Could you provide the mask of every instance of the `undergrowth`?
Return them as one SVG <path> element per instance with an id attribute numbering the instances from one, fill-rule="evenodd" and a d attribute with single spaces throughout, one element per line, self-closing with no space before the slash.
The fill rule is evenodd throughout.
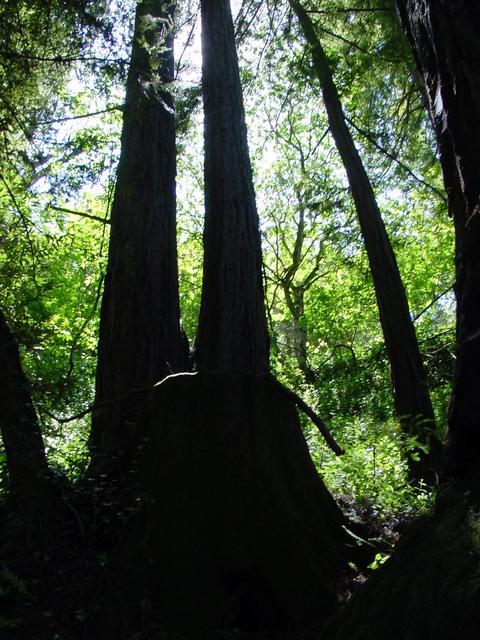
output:
<path id="1" fill-rule="evenodd" d="M 334 496 L 346 496 L 362 507 L 367 507 L 374 511 L 380 518 L 403 519 L 424 514 L 429 511 L 433 503 L 433 492 L 425 485 L 413 486 L 408 483 L 404 441 L 398 424 L 393 421 L 380 422 L 370 418 L 356 418 L 346 419 L 341 417 L 331 425 L 332 432 L 346 453 L 341 456 L 335 456 L 327 446 L 314 426 L 306 423 L 304 429 L 312 458 L 326 485 Z"/>

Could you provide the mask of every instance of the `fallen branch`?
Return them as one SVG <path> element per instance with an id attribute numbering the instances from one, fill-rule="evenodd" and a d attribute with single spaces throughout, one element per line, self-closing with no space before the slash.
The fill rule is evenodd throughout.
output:
<path id="1" fill-rule="evenodd" d="M 66 418 L 61 418 L 44 408 L 42 408 L 42 412 L 60 424 L 66 424 L 73 421 L 78 420 L 84 417 L 95 410 L 109 406 L 133 394 L 151 391 L 155 385 L 145 385 L 147 386 L 127 390 L 125 393 L 110 399 L 88 405 L 85 409 L 73 415 Z"/>

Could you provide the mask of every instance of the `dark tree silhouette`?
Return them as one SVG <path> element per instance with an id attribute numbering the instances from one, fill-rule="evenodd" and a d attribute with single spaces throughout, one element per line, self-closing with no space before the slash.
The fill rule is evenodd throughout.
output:
<path id="1" fill-rule="evenodd" d="M 2 312 L 0 310 L 0 429 L 5 449 L 10 493 L 21 509 L 30 512 L 43 508 L 46 489 L 50 483 L 50 478 L 43 441 L 30 393 L 28 382 L 22 368 L 18 347 L 15 338 L 10 330 Z"/>
<path id="2" fill-rule="evenodd" d="M 205 171 L 206 203 L 204 291 L 195 359 L 199 372 L 169 377 L 154 389 L 151 402 L 149 441 L 142 460 L 141 485 L 146 496 L 128 539 L 110 569 L 108 583 L 114 587 L 103 588 L 98 604 L 99 614 L 91 618 L 88 638 L 116 638 L 123 633 L 137 631 L 141 620 L 140 604 L 147 598 L 167 628 L 190 634 L 212 634 L 214 630 L 238 628 L 252 632 L 293 628 L 324 620 L 336 609 L 336 586 L 346 571 L 353 541 L 345 529 L 348 524 L 320 479 L 308 453 L 294 404 L 286 391 L 268 375 L 268 343 L 262 293 L 260 239 L 250 166 L 232 19 L 228 0 L 201 0 L 205 123 Z M 121 618 L 118 608 L 119 593 L 124 605 Z"/>
<path id="3" fill-rule="evenodd" d="M 320 84 L 331 133 L 347 174 L 370 266 L 392 379 L 396 413 L 406 434 L 417 438 L 423 445 L 428 445 L 428 451 L 423 447 L 414 447 L 408 461 L 411 480 L 417 482 L 422 480 L 432 485 L 437 482 L 441 464 L 441 446 L 434 434 L 435 426 L 433 409 L 429 394 L 426 377 L 405 290 L 394 254 L 372 186 L 347 124 L 338 92 L 333 79 L 329 61 L 307 10 L 298 0 L 290 0 L 290 5 L 297 16 L 305 38 L 310 47 L 315 72 Z"/>
<path id="4" fill-rule="evenodd" d="M 467 0 L 455 0 L 449 3 L 426 0 L 399 1 L 398 6 L 424 81 L 428 98 L 429 109 L 439 147 L 441 164 L 450 210 L 455 226 L 456 251 L 457 352 L 452 401 L 450 406 L 448 460 L 450 474 L 478 474 L 480 455 L 480 372 L 478 364 L 480 360 L 480 166 L 478 161 L 480 149 L 480 5 Z"/>
<path id="5" fill-rule="evenodd" d="M 248 148 L 245 120 L 234 35 L 227 2 L 206 2 L 202 2 L 202 53 L 203 57 L 202 80 L 205 120 L 204 128 L 205 148 L 205 198 L 206 202 L 204 244 L 205 251 L 202 296 L 195 357 L 198 369 L 204 371 L 232 370 L 263 374 L 269 367 L 268 336 L 264 307 L 261 262 L 261 245 Z"/>
<path id="6" fill-rule="evenodd" d="M 326 627 L 323 638 L 330 640 L 363 640 L 388 637 L 447 640 L 459 637 L 472 640 L 479 637 L 480 588 L 478 578 L 480 514 L 480 401 L 479 397 L 480 313 L 480 171 L 478 163 L 480 146 L 480 38 L 478 30 L 480 11 L 478 3 L 467 0 L 397 0 L 397 5 L 424 80 L 433 124 L 439 147 L 444 181 L 455 226 L 457 284 L 457 360 L 450 408 L 447 464 L 433 515 L 420 522 L 405 535 L 391 559 L 368 582 L 336 620 Z"/>
<path id="7" fill-rule="evenodd" d="M 130 66 L 128 75 L 119 167 L 111 217 L 111 233 L 108 263 L 101 314 L 95 403 L 101 405 L 93 414 L 91 437 L 92 467 L 95 472 L 127 475 L 144 436 L 145 409 L 146 395 L 134 390 L 153 384 L 169 374 L 183 370 L 187 367 L 188 346 L 180 328 L 177 272 L 175 175 L 176 171 L 175 122 L 172 99 L 167 86 L 173 79 L 173 4 L 167 0 L 146 0 L 138 3 Z M 147 14 L 157 20 L 146 20 Z M 160 55 L 160 61 L 151 58 Z"/>

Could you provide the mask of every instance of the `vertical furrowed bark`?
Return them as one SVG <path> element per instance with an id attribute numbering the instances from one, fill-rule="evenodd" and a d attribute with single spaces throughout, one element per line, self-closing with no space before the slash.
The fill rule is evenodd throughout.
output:
<path id="1" fill-rule="evenodd" d="M 188 346 L 180 328 L 176 235 L 176 209 L 175 186 L 176 165 L 175 124 L 172 98 L 167 85 L 173 80 L 173 3 L 168 0 L 145 0 L 137 5 L 135 32 L 127 84 L 119 166 L 111 218 L 111 232 L 108 263 L 101 315 L 95 402 L 104 404 L 93 413 L 91 441 L 93 470 L 108 474 L 113 468 L 126 474 L 144 436 L 144 415 L 145 395 L 135 392 L 136 388 L 148 386 L 171 373 L 186 370 L 188 354 Z"/>
<path id="2" fill-rule="evenodd" d="M 414 436 L 423 444 L 429 444 L 428 454 L 421 448 L 414 450 L 420 459 L 409 458 L 410 479 L 435 484 L 441 464 L 441 447 L 433 432 L 435 428 L 434 415 L 422 361 L 404 287 L 393 250 L 391 246 L 371 184 L 346 122 L 342 106 L 332 75 L 328 59 L 317 35 L 313 24 L 303 5 L 296 0 L 290 0 L 290 4 L 298 19 L 305 38 L 310 47 L 316 74 L 319 81 L 332 135 L 346 171 L 369 261 L 390 368 L 394 392 L 395 411 L 407 436 Z"/>
<path id="3" fill-rule="evenodd" d="M 480 189 L 480 20 L 479 3 L 462 0 L 447 2 L 440 0 L 397 0 L 397 5 L 426 87 L 431 117 L 439 147 L 441 166 L 451 214 L 454 220 L 456 243 L 457 350 L 452 396 L 450 405 L 447 456 L 447 468 L 450 475 L 470 475 L 478 472 L 480 461 Z"/>
<path id="4" fill-rule="evenodd" d="M 205 371 L 222 371 L 237 370 L 256 374 L 266 372 L 269 367 L 268 335 L 264 308 L 260 232 L 248 150 L 245 118 L 231 13 L 228 0 L 202 0 L 202 18 L 203 82 L 205 157 L 205 211 L 203 288 L 195 354 L 196 368 Z"/>
<path id="5" fill-rule="evenodd" d="M 449 420 L 449 441 L 446 458 L 446 473 L 443 478 L 433 514 L 417 523 L 405 534 L 387 563 L 376 572 L 351 600 L 339 616 L 327 625 L 322 636 L 326 640 L 365 640 L 373 638 L 396 638 L 449 640 L 458 637 L 475 640 L 479 635 L 478 514 L 480 499 L 480 339 L 480 166 L 478 162 L 480 142 L 480 5 L 475 0 L 397 0 L 397 5 L 426 86 L 451 213 L 455 222 L 457 275 L 457 358 Z"/>

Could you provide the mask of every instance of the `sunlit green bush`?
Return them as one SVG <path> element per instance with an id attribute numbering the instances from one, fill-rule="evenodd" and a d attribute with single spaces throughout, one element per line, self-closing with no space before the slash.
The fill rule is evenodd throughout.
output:
<path id="1" fill-rule="evenodd" d="M 430 508 L 432 503 L 432 492 L 425 487 L 414 487 L 409 484 L 407 478 L 407 467 L 403 453 L 402 433 L 394 421 L 378 422 L 367 418 L 339 419 L 332 426 L 332 432 L 345 451 L 343 456 L 337 457 L 327 447 L 315 427 L 310 424 L 304 427 L 311 454 L 317 468 L 331 492 L 335 495 L 347 496 L 362 506 L 369 506 L 381 516 L 406 517 L 424 512 Z"/>

